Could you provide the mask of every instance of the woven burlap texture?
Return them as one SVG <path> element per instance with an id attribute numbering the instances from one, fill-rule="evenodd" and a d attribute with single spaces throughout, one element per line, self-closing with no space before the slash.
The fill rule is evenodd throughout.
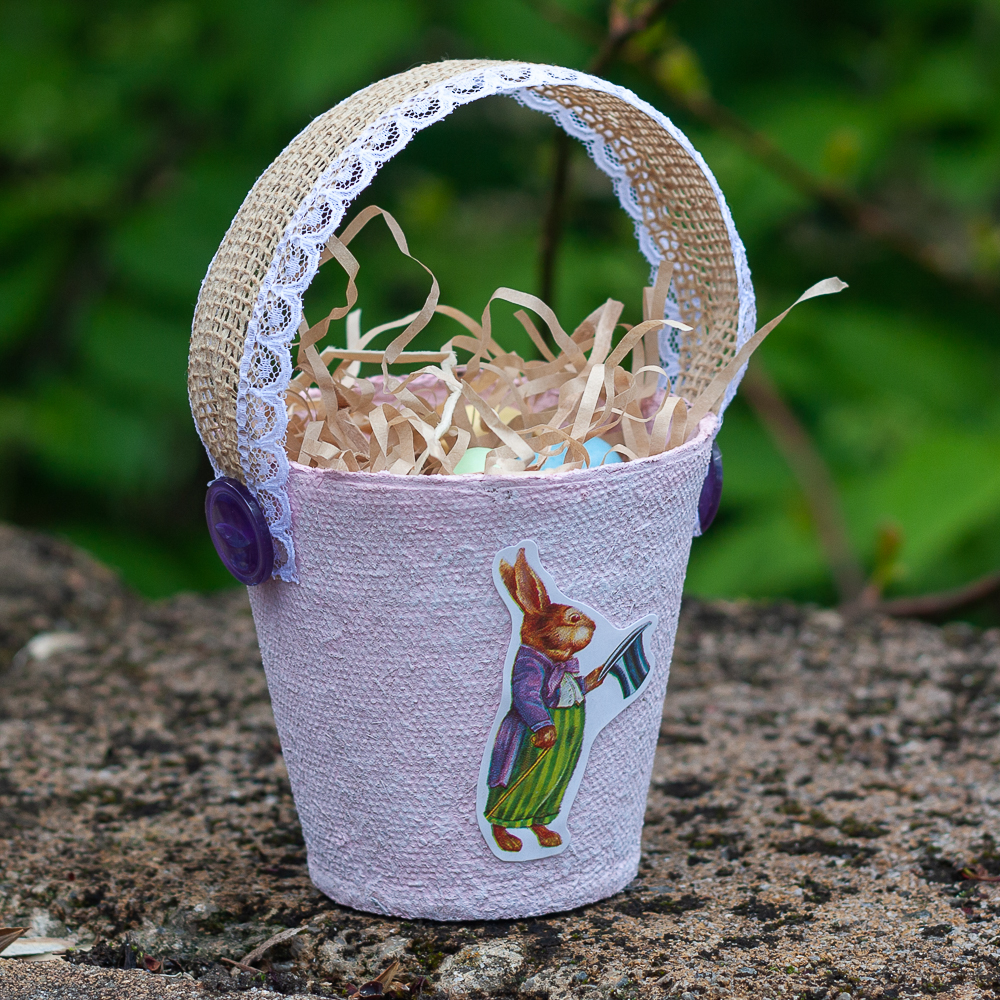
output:
<path id="1" fill-rule="evenodd" d="M 319 118 L 300 134 L 259 179 L 235 219 L 206 275 L 195 314 L 189 371 L 189 391 L 195 420 L 216 472 L 245 481 L 260 502 L 276 545 L 275 573 L 282 579 L 296 580 L 293 533 L 286 489 L 288 462 L 283 446 L 287 422 L 283 397 L 292 373 L 289 346 L 302 317 L 302 297 L 317 269 L 321 250 L 348 208 L 376 174 L 418 131 L 442 119 L 456 107 L 492 94 L 505 94 L 546 113 L 583 142 L 599 167 L 610 176 L 622 206 L 634 220 L 641 249 L 652 265 L 665 258 L 675 261 L 675 277 L 667 312 L 695 328 L 680 340 L 660 339 L 666 365 L 681 393 L 691 400 L 713 371 L 754 329 L 753 297 L 745 255 L 722 195 L 707 166 L 688 141 L 662 114 L 623 88 L 575 71 L 526 63 L 453 60 L 412 70 L 359 92 Z"/>
<path id="2" fill-rule="evenodd" d="M 353 139 L 385 112 L 433 83 L 494 63 L 486 60 L 456 60 L 422 66 L 383 80 L 361 90 L 319 117 L 299 133 L 257 180 L 238 211 L 213 259 L 200 291 L 193 324 L 189 358 L 188 389 L 195 421 L 215 466 L 226 475 L 243 481 L 236 421 L 237 392 L 245 335 L 261 284 L 288 223 L 323 172 Z"/>
<path id="3" fill-rule="evenodd" d="M 615 96 L 574 86 L 538 88 L 541 94 L 561 104 L 601 134 L 619 139 L 626 154 L 619 153 L 632 190 L 638 197 L 643 223 L 658 246 L 674 248 L 675 269 L 671 288 L 681 320 L 694 329 L 687 335 L 675 331 L 680 347 L 676 391 L 690 402 L 708 385 L 716 369 L 735 352 L 739 319 L 739 288 L 730 237 L 715 191 L 702 168 L 672 136 L 642 111 Z"/>
<path id="4" fill-rule="evenodd" d="M 616 893 L 636 875 L 647 791 L 657 740 L 694 520 L 717 421 L 711 414 L 691 443 L 657 457 L 554 477 L 408 477 L 292 467 L 289 490 L 299 547 L 300 585 L 271 581 L 249 590 L 278 731 L 307 848 L 310 874 L 318 887 L 337 902 L 367 911 L 433 919 L 506 919 L 572 908 Z M 496 551 L 526 537 L 537 541 L 541 560 L 567 596 L 593 607 L 621 628 L 652 612 L 660 618 L 647 646 L 656 662 L 648 689 L 596 737 L 569 820 L 570 845 L 558 856 L 525 862 L 500 861 L 486 846 L 476 818 L 478 772 L 499 700 L 512 619 L 491 578 Z"/>

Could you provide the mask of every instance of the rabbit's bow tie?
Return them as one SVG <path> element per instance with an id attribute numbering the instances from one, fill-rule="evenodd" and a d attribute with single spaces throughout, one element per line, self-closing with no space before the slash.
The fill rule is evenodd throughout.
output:
<path id="1" fill-rule="evenodd" d="M 579 673 L 579 661 L 575 656 L 563 662 L 551 661 L 552 666 L 549 672 L 545 687 L 545 694 L 547 699 L 554 698 L 565 675 L 570 674 L 576 677 Z"/>

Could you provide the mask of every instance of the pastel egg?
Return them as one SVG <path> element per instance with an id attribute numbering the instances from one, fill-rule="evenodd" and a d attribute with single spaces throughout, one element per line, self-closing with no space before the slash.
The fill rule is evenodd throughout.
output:
<path id="1" fill-rule="evenodd" d="M 594 438 L 583 444 L 589 456 L 589 467 L 594 468 L 603 464 L 608 465 L 622 462 L 622 458 L 619 453 L 611 451 L 612 445 L 600 438 Z M 566 452 L 549 457 L 542 466 L 543 469 L 554 468 L 562 465 L 566 458 Z"/>
<path id="2" fill-rule="evenodd" d="M 483 473 L 485 470 L 486 457 L 489 453 L 490 449 L 483 447 L 468 448 L 455 467 L 454 472 L 455 475 Z"/>

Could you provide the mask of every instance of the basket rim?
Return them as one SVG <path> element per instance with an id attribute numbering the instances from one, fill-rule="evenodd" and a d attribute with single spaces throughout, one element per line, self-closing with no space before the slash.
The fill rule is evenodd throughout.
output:
<path id="1" fill-rule="evenodd" d="M 709 413 L 700 422 L 697 434 L 675 448 L 656 455 L 589 468 L 574 469 L 555 475 L 545 475 L 536 470 L 516 473 L 502 473 L 498 474 L 470 473 L 451 475 L 434 473 L 415 476 L 401 476 L 385 470 L 377 472 L 356 472 L 333 469 L 309 467 L 290 459 L 290 469 L 299 478 L 307 475 L 324 476 L 347 485 L 353 485 L 364 488 L 366 484 L 378 484 L 382 492 L 386 486 L 412 491 L 424 487 L 459 489 L 467 485 L 473 487 L 524 487 L 528 485 L 565 484 L 583 485 L 583 480 L 595 483 L 599 478 L 634 474 L 653 465 L 664 466 L 680 462 L 715 437 L 721 422 L 717 414 Z"/>

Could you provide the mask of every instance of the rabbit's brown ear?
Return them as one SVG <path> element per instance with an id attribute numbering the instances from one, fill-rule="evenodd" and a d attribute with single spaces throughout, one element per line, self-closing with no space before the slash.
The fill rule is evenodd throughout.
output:
<path id="1" fill-rule="evenodd" d="M 519 600 L 517 592 L 516 576 L 514 566 L 505 560 L 501 559 L 499 566 L 499 573 L 508 591 L 513 599 L 523 611 L 524 609 Z"/>
<path id="2" fill-rule="evenodd" d="M 527 561 L 524 548 L 519 551 L 514 567 L 516 586 L 515 600 L 524 611 L 537 613 L 545 611 L 550 605 L 550 603 L 544 583 Z"/>

